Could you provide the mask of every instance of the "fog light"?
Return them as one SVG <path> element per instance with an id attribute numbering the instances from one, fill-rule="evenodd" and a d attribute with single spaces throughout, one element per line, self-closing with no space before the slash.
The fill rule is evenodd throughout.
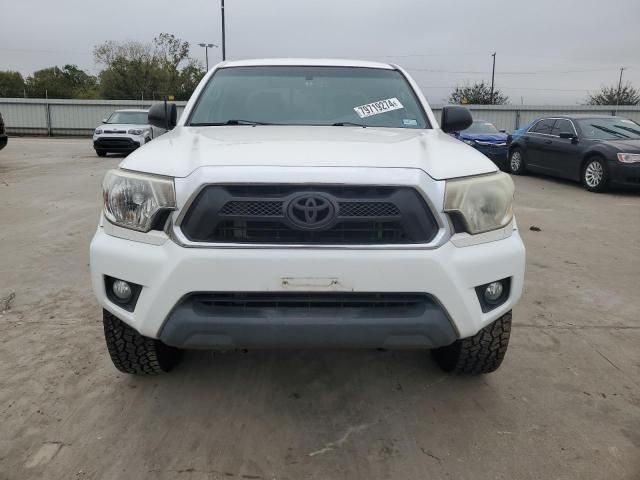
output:
<path id="1" fill-rule="evenodd" d="M 126 282 L 122 280 L 115 280 L 112 285 L 112 289 L 113 293 L 118 300 L 125 302 L 131 298 L 132 294 L 132 290 L 130 285 Z"/>
<path id="2" fill-rule="evenodd" d="M 503 287 L 502 282 L 493 282 L 486 286 L 484 293 L 484 297 L 487 303 L 493 303 L 499 300 L 503 293 Z"/>

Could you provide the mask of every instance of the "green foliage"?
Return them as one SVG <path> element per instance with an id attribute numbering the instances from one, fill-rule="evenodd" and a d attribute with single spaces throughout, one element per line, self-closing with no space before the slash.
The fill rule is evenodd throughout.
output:
<path id="1" fill-rule="evenodd" d="M 179 100 L 188 99 L 199 81 L 205 73 L 195 61 L 189 58 L 189 43 L 181 40 L 172 34 L 162 33 L 149 44 L 134 42 L 107 42 L 93 49 L 96 62 L 102 64 L 105 68 L 100 74 L 100 92 L 103 97 L 109 99 L 138 99 L 143 96 L 150 99 L 158 99 L 165 95 L 172 95 Z"/>
<path id="2" fill-rule="evenodd" d="M 498 89 L 494 89 L 493 98 L 493 102 L 491 96 L 491 90 L 490 85 L 481 82 L 470 85 L 466 84 L 462 86 L 456 86 L 455 88 L 449 97 L 448 102 L 452 104 L 491 105 L 489 104 L 503 105 L 508 103 L 508 97 L 502 94 Z"/>
<path id="3" fill-rule="evenodd" d="M 71 98 L 83 98 L 90 97 L 96 89 L 97 81 L 95 77 L 88 74 L 74 65 L 66 65 L 61 69 L 57 66 L 36 71 L 34 74 L 26 79 L 26 86 L 28 97 Z"/>
<path id="4" fill-rule="evenodd" d="M 640 92 L 628 83 L 621 87 L 619 92 L 617 86 L 607 87 L 602 87 L 600 91 L 593 94 L 589 94 L 587 101 L 587 105 L 640 105 Z"/>
<path id="5" fill-rule="evenodd" d="M 62 98 L 95 99 L 101 98 L 110 99 L 152 99 L 160 100 L 164 95 L 172 95 L 178 100 L 188 100 L 197 85 L 206 72 L 199 63 L 189 57 L 189 43 L 180 39 L 173 34 L 161 33 L 150 43 L 128 41 L 124 42 L 108 41 L 94 48 L 94 57 L 96 62 L 104 67 L 96 78 L 74 65 L 54 66 L 36 71 L 25 80 L 19 72 L 7 71 L 0 71 L 0 97 L 22 97 L 26 89 L 27 96 L 39 98 Z"/>
<path id="6" fill-rule="evenodd" d="M 24 79 L 20 73 L 15 71 L 0 71 L 0 97 L 7 98 L 23 97 L 24 93 L 25 85 Z"/>

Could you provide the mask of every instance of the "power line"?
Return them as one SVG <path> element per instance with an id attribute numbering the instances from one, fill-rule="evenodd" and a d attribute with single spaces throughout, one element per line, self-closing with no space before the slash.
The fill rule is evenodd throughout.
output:
<path id="1" fill-rule="evenodd" d="M 578 73 L 599 72 L 617 70 L 619 67 L 614 67 L 610 68 L 587 69 L 579 70 L 548 70 L 526 71 L 498 71 L 502 75 L 526 75 L 549 74 L 561 74 Z M 404 66 L 407 70 L 431 73 L 463 74 L 481 74 L 485 75 L 489 73 L 489 71 L 465 70 L 450 70 L 432 69 L 417 67 Z"/>

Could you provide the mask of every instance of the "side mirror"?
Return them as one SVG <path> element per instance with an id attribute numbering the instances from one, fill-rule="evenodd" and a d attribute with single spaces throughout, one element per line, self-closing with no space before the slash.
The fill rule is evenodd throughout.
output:
<path id="1" fill-rule="evenodd" d="M 499 132 L 502 133 L 506 133 L 507 132 L 506 129 L 500 129 Z"/>
<path id="2" fill-rule="evenodd" d="M 471 126 L 473 120 L 471 114 L 467 108 L 459 106 L 446 106 L 442 108 L 441 123 L 441 128 L 444 132 L 449 133 L 464 130 Z"/>
<path id="3" fill-rule="evenodd" d="M 155 104 L 149 109 L 148 116 L 148 121 L 150 125 L 168 130 L 172 129 L 176 126 L 177 120 L 177 108 L 176 104 L 164 102 Z"/>
<path id="4" fill-rule="evenodd" d="M 103 118 L 102 121 L 103 124 L 106 124 L 108 120 L 107 118 Z"/>

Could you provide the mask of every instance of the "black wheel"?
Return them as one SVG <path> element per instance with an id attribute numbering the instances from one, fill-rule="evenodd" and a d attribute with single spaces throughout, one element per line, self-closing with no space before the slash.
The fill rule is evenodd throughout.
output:
<path id="1" fill-rule="evenodd" d="M 508 312 L 473 336 L 458 340 L 454 344 L 433 350 L 432 354 L 436 362 L 444 371 L 469 374 L 481 374 L 493 372 L 501 365 L 508 347 L 512 320 L 512 313 Z"/>
<path id="2" fill-rule="evenodd" d="M 583 185 L 588 191 L 597 192 L 602 192 L 606 190 L 608 182 L 608 172 L 606 163 L 602 157 L 590 157 L 585 164 L 582 173 L 582 181 Z"/>
<path id="3" fill-rule="evenodd" d="M 159 341 L 142 335 L 107 311 L 103 309 L 103 321 L 106 343 L 112 362 L 117 369 L 124 373 L 142 375 L 152 375 L 170 371 L 179 361 L 181 357 L 181 350 L 166 345 Z"/>
<path id="4" fill-rule="evenodd" d="M 105 157 L 107 154 L 107 152 L 102 150 L 96 150 L 96 154 L 100 157 Z"/>
<path id="5" fill-rule="evenodd" d="M 518 175 L 525 173 L 526 167 L 525 169 L 524 155 L 521 149 L 515 147 L 509 154 L 508 170 L 513 174 Z"/>

